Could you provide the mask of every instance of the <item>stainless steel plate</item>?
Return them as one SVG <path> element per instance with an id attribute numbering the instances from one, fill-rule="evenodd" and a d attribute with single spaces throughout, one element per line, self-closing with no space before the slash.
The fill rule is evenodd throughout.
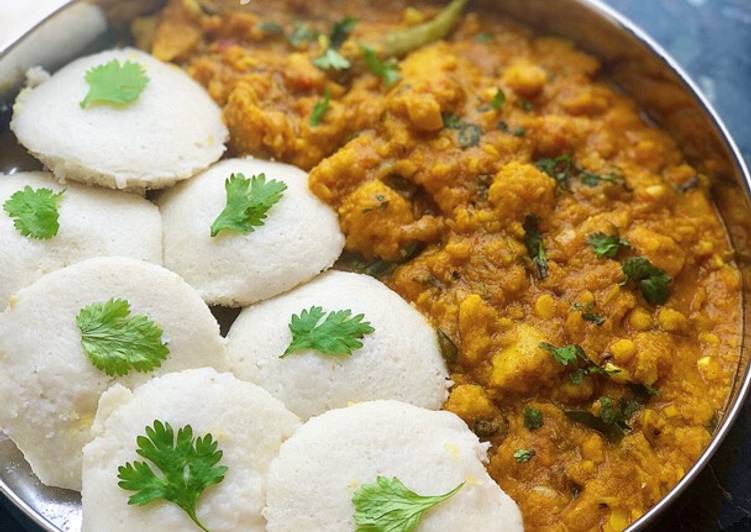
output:
<path id="1" fill-rule="evenodd" d="M 540 30 L 567 37 L 601 58 L 610 77 L 635 99 L 657 123 L 668 129 L 691 162 L 710 161 L 717 206 L 728 228 L 743 275 L 743 331 L 741 360 L 728 404 L 712 440 L 698 461 L 671 492 L 628 530 L 643 530 L 694 480 L 719 446 L 739 413 L 751 385 L 750 351 L 747 337 L 751 329 L 749 262 L 751 258 L 751 177 L 738 150 L 718 116 L 690 79 L 664 50 L 633 24 L 597 0 L 474 0 L 473 9 L 500 10 Z M 9 106 L 26 68 L 38 64 L 54 68 L 85 52 L 104 48 L 114 42 L 118 26 L 142 11 L 156 8 L 160 0 L 98 0 L 101 8 L 82 1 L 72 1 L 7 49 L 0 51 L 0 172 L 35 168 L 38 164 L 23 154 L 7 130 Z M 46 487 L 40 484 L 13 443 L 0 435 L 0 491 L 46 531 L 80 531 L 81 516 L 79 495 L 75 493 Z M 344 4 L 347 0 L 330 0 Z"/>

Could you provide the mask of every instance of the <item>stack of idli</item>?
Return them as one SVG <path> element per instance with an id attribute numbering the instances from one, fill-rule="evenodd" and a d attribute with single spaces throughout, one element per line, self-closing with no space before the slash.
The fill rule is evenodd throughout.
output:
<path id="1" fill-rule="evenodd" d="M 45 485 L 81 490 L 81 450 L 90 437 L 90 431 L 100 395 L 116 381 L 131 387 L 156 375 L 190 368 L 209 367 L 226 370 L 225 347 L 216 321 L 198 294 L 177 275 L 157 265 L 126 258 L 93 258 L 46 275 L 18 292 L 13 303 L 0 317 L 0 384 L 0 424 L 23 453 L 35 473 Z M 160 327 L 169 352 L 160 366 L 147 373 L 133 371 L 122 377 L 111 376 L 94 366 L 84 349 L 76 318 L 84 307 L 114 298 L 127 300 L 133 315 L 145 315 Z"/>
<path id="2" fill-rule="evenodd" d="M 57 183 L 50 174 L 43 172 L 29 172 L 10 175 L 0 175 L 0 205 L 4 204 L 15 194 L 30 186 L 32 190 L 47 189 L 56 194 L 62 193 L 58 211 L 59 217 L 57 234 L 46 240 L 30 238 L 15 228 L 13 219 L 0 210 L 0 310 L 4 309 L 12 295 L 18 290 L 30 284 L 41 276 L 85 259 L 100 256 L 124 256 L 160 264 L 162 260 L 161 218 L 155 205 L 137 195 L 70 184 L 64 187 Z"/>
<path id="3" fill-rule="evenodd" d="M 489 476 L 483 465 L 486 458 L 487 444 L 482 444 L 461 419 L 449 412 L 434 412 L 396 401 L 374 401 L 328 412 L 309 420 L 284 443 L 269 469 L 267 506 L 264 511 L 268 532 L 298 532 L 302 530 L 321 532 L 350 532 L 355 529 L 355 506 L 352 500 L 362 487 L 376 483 L 378 478 L 397 479 L 408 489 L 424 496 L 445 494 L 462 485 L 452 497 L 424 513 L 419 528 L 421 532 L 469 531 L 515 532 L 523 530 L 521 515 L 516 505 Z M 399 505 L 383 503 L 395 513 Z"/>
<path id="4" fill-rule="evenodd" d="M 229 306 L 243 306 L 272 297 L 309 280 L 333 265 L 343 249 L 344 237 L 340 230 L 335 212 L 308 191 L 306 172 L 289 165 L 252 159 L 229 159 L 215 165 L 207 171 L 167 191 L 159 200 L 163 217 L 165 266 L 181 275 L 200 292 L 209 304 Z M 271 207 L 263 224 L 246 234 L 224 231 L 212 237 L 210 227 L 226 205 L 225 181 L 234 174 L 248 178 L 263 175 L 267 181 L 275 180 L 286 186 L 279 201 Z"/>
<path id="5" fill-rule="evenodd" d="M 439 409 L 446 398 L 449 384 L 446 365 L 441 355 L 435 332 L 422 315 L 381 282 L 366 275 L 331 270 L 309 283 L 272 299 L 244 309 L 232 326 L 228 335 L 228 356 L 231 369 L 238 377 L 260 384 L 302 419 L 354 402 L 378 399 L 397 399 L 429 409 Z M 345 356 L 334 356 L 307 349 L 282 357 L 292 338 L 289 326 L 292 316 L 317 305 L 325 311 L 351 310 L 352 315 L 361 314 L 374 330 L 362 338 L 362 347 Z"/>
<path id="6" fill-rule="evenodd" d="M 265 521 L 261 514 L 266 498 L 266 473 L 271 460 L 277 456 L 279 447 L 299 425 L 299 420 L 279 402 L 258 386 L 241 381 L 226 373 L 219 374 L 212 369 L 197 369 L 161 376 L 130 391 L 117 384 L 102 396 L 94 428 L 96 438 L 85 447 L 83 462 L 83 532 L 130 532 L 136 530 L 153 530 L 176 531 L 198 529 L 178 506 L 165 502 L 159 502 L 143 507 L 128 505 L 130 493 L 118 487 L 118 468 L 124 464 L 143 459 L 136 454 L 136 440 L 156 419 L 168 423 L 176 432 L 179 427 L 190 425 L 195 436 L 212 434 L 222 452 L 221 464 L 228 468 L 223 480 L 201 497 L 197 512 L 199 520 L 213 532 L 265 532 Z"/>
<path id="7" fill-rule="evenodd" d="M 102 52 L 75 60 L 38 85 L 23 89 L 15 102 L 11 127 L 20 143 L 49 168 L 58 178 L 113 188 L 136 190 L 165 188 L 206 168 L 221 157 L 229 134 L 221 118 L 221 111 L 202 87 L 177 66 L 160 62 L 151 55 L 134 49 L 127 48 Z M 144 69 L 148 82 L 139 97 L 126 105 L 78 105 L 87 95 L 87 71 L 114 61 L 135 63 Z"/>

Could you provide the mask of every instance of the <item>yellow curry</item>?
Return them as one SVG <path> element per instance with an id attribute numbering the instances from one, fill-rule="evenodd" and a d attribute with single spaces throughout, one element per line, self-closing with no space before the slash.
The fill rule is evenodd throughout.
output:
<path id="1" fill-rule="evenodd" d="M 223 108 L 234 153 L 282 160 L 310 171 L 310 189 L 338 211 L 348 251 L 340 266 L 375 274 L 420 310 L 436 327 L 454 384 L 445 408 L 461 416 L 481 438 L 492 442 L 488 471 L 521 508 L 527 531 L 622 530 L 658 501 L 689 469 L 711 438 L 713 426 L 726 401 L 740 354 L 740 278 L 724 228 L 709 197 L 706 169 L 688 163 L 667 134 L 646 122 L 635 103 L 598 75 L 600 63 L 567 41 L 538 35 L 508 19 L 453 3 L 448 14 L 441 5 L 393 0 L 371 1 L 276 0 L 223 11 L 216 1 L 172 0 L 158 16 L 137 20 L 132 28 L 140 44 L 162 59 L 178 63 L 203 85 Z M 435 16 L 445 27 L 429 34 Z M 429 36 L 416 46 L 408 38 Z"/>

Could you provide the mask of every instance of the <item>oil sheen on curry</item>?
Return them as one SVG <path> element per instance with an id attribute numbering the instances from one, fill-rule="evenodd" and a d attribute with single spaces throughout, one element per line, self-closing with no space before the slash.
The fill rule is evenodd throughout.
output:
<path id="1" fill-rule="evenodd" d="M 488 471 L 522 509 L 527 531 L 621 530 L 644 513 L 681 479 L 706 446 L 729 393 L 740 354 L 740 278 L 725 231 L 709 197 L 710 171 L 701 161 L 687 162 L 669 135 L 645 121 L 636 104 L 601 77 L 599 61 L 565 40 L 536 34 L 516 23 L 458 1 L 448 5 L 383 1 L 274 0 L 226 10 L 218 3 L 172 0 L 158 18 L 137 20 L 133 28 L 140 44 L 161 59 L 178 63 L 205 86 L 223 109 L 234 153 L 281 160 L 309 170 L 311 190 L 337 209 L 347 241 L 340 267 L 375 274 L 415 306 L 436 326 L 454 383 L 444 408 L 458 414 L 491 447 Z"/>

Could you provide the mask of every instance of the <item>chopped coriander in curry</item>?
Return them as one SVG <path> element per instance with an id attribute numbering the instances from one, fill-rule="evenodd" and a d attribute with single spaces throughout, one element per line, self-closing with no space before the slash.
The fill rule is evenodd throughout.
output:
<path id="1" fill-rule="evenodd" d="M 528 532 L 619 530 L 642 515 L 679 481 L 708 443 L 716 412 L 722 412 L 739 359 L 740 279 L 724 229 L 707 193 L 714 167 L 703 161 L 687 161 L 667 133 L 644 121 L 634 100 L 613 89 L 596 59 L 564 40 L 535 34 L 529 29 L 470 3 L 461 14 L 449 12 L 450 28 L 414 47 L 415 38 L 436 35 L 418 28 L 435 19 L 447 4 L 395 1 L 373 7 L 367 0 L 348 0 L 345 14 L 328 0 L 310 0 L 302 17 L 298 1 L 252 2 L 248 7 L 210 16 L 189 13 L 183 1 L 171 0 L 158 22 L 152 51 L 161 59 L 176 61 L 205 86 L 223 109 L 234 153 L 281 160 L 310 171 L 309 188 L 337 210 L 346 239 L 346 256 L 356 257 L 361 271 L 374 274 L 420 310 L 437 330 L 454 385 L 444 407 L 460 416 L 478 435 L 492 443 L 488 471 L 521 508 Z M 358 20 L 337 50 L 353 64 L 348 70 L 320 70 L 313 62 L 326 51 L 332 27 L 345 16 Z M 311 127 L 310 114 L 328 86 L 331 102 L 319 127 Z M 289 41 L 251 30 L 266 20 L 283 26 Z M 524 415 L 531 403 L 542 414 L 542 427 Z M 543 344 L 580 351 L 562 353 L 563 366 Z M 385 47 L 384 35 L 400 35 L 400 50 Z M 385 208 L 372 208 L 376 194 L 384 198 Z"/>

